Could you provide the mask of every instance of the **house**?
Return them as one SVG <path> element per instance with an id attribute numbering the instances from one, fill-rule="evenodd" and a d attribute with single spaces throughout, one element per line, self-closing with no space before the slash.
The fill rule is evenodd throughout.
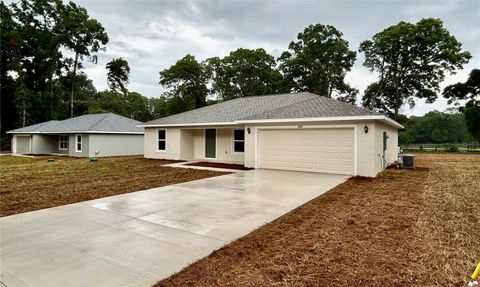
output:
<path id="1" fill-rule="evenodd" d="M 403 126 L 384 115 L 346 103 L 306 92 L 269 95 L 239 98 L 147 122 L 139 126 L 145 127 L 145 138 L 144 157 L 150 158 L 182 160 L 211 161 L 242 164 L 246 167 L 368 176 L 374 176 L 398 158 L 398 132 Z"/>
<path id="2" fill-rule="evenodd" d="M 53 120 L 9 131 L 6 134 L 13 134 L 12 141 L 12 152 L 15 154 L 52 154 L 67 155 L 77 157 L 111 156 L 130 155 L 136 155 L 143 154 L 143 141 L 144 133 L 143 128 L 138 127 L 141 122 L 111 113 L 96 114 L 84 115 L 60 121 Z"/>

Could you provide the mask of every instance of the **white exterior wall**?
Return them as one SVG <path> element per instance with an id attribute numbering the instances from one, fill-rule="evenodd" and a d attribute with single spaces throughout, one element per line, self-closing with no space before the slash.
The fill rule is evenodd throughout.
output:
<path id="1" fill-rule="evenodd" d="M 244 160 L 244 153 L 233 153 L 233 128 L 218 128 L 216 132 L 216 159 L 205 158 L 205 129 L 201 129 L 195 130 L 194 135 L 194 160 L 211 161 L 216 161 L 226 163 L 234 163 L 243 164 Z M 242 130 L 242 127 L 238 128 Z"/>
<path id="2" fill-rule="evenodd" d="M 239 127 L 222 127 L 217 129 L 217 148 L 216 159 L 205 159 L 204 130 L 211 127 L 188 128 L 182 129 L 178 127 L 170 128 L 166 128 L 167 134 L 167 150 L 163 152 L 156 151 L 157 141 L 157 128 L 145 128 L 145 157 L 161 159 L 215 161 L 229 163 L 236 163 L 243 164 L 247 167 L 256 168 L 256 147 L 257 143 L 256 135 L 259 129 L 263 127 L 269 127 L 300 128 L 297 126 L 321 128 L 328 126 L 348 126 L 356 131 L 356 139 L 357 147 L 356 149 L 357 175 L 375 177 L 382 169 L 382 165 L 378 154 L 382 155 L 382 134 L 384 130 L 389 134 L 388 145 L 386 158 L 389 164 L 396 160 L 398 149 L 398 129 L 378 121 L 367 120 L 360 122 L 357 121 L 293 123 L 263 124 L 249 124 L 244 126 L 245 132 L 245 152 L 238 154 L 233 153 L 233 129 Z M 368 132 L 363 131 L 366 125 L 368 128 Z M 246 131 L 250 128 L 250 134 Z"/>
<path id="3" fill-rule="evenodd" d="M 181 159 L 180 152 L 180 128 L 165 128 L 166 132 L 166 151 L 157 151 L 158 143 L 158 128 L 145 128 L 144 141 L 144 158 L 162 159 L 166 159 L 177 160 Z"/>
<path id="4" fill-rule="evenodd" d="M 142 134 L 138 135 L 133 134 L 89 134 L 88 139 L 88 157 L 94 157 L 96 151 L 99 151 L 98 157 L 107 156 L 141 155 L 144 151 L 144 138 Z"/>
<path id="5" fill-rule="evenodd" d="M 166 151 L 157 151 L 158 130 L 163 128 L 145 128 L 145 135 L 144 154 L 145 158 L 169 159 L 178 160 L 218 161 L 218 162 L 243 164 L 244 153 L 233 153 L 233 128 L 217 128 L 216 141 L 216 159 L 209 159 L 205 158 L 205 129 L 210 127 L 202 127 L 191 129 L 176 128 L 165 128 L 167 142 L 166 147 Z"/>
<path id="6" fill-rule="evenodd" d="M 384 167 L 383 166 L 383 132 L 386 131 L 388 136 L 387 143 L 387 149 L 385 153 L 386 166 L 395 162 L 398 158 L 399 147 L 398 146 L 398 129 L 382 123 L 375 123 L 375 158 L 376 156 L 375 164 L 375 168 L 377 173 L 382 171 Z"/>

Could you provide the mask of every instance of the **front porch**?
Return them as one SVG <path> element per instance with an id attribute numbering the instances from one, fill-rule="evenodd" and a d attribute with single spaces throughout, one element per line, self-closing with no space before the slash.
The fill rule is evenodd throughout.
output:
<path id="1" fill-rule="evenodd" d="M 212 127 L 178 128 L 162 128 L 146 129 L 145 134 L 145 157 L 149 158 L 170 159 L 192 161 L 207 161 L 238 164 L 244 165 L 245 143 L 245 132 L 243 126 L 233 127 Z"/>
<path id="2" fill-rule="evenodd" d="M 70 140 L 68 135 L 50 134 L 33 134 L 32 137 L 31 154 L 44 154 L 65 155 L 69 155 L 69 140 Z"/>

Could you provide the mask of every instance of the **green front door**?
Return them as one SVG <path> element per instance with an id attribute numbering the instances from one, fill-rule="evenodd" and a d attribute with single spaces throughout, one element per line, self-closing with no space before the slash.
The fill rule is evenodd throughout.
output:
<path id="1" fill-rule="evenodd" d="M 205 157 L 208 158 L 216 158 L 216 129 L 206 129 L 205 132 Z"/>

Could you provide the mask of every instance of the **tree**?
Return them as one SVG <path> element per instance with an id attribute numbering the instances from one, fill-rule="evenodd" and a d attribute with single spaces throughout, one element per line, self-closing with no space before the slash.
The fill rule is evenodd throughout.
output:
<path id="1" fill-rule="evenodd" d="M 2 122 L 2 127 L 6 126 L 10 129 L 21 125 L 41 122 L 53 119 L 61 119 L 64 115 L 64 108 L 74 101 L 63 102 L 67 90 L 72 94 L 76 91 L 75 82 L 77 71 L 81 66 L 81 60 L 85 57 L 96 63 L 95 53 L 102 49 L 108 38 L 100 24 L 96 21 L 89 18 L 86 10 L 71 2 L 65 4 L 59 0 L 18 0 L 7 6 L 2 1 L 0 5 L 2 18 L 1 23 L 1 77 L 2 110 L 6 102 L 10 107 L 8 112 L 1 112 Z M 73 60 L 66 51 L 70 51 L 77 56 Z M 66 74 L 70 76 L 67 86 L 65 82 Z M 8 125 L 3 125 L 6 120 Z"/>
<path id="2" fill-rule="evenodd" d="M 365 59 L 364 66 L 379 73 L 379 79 L 376 84 L 376 93 L 369 93 L 367 99 L 364 95 L 364 104 L 371 103 L 375 101 L 383 101 L 382 105 L 388 108 L 395 118 L 399 115 L 399 110 L 403 104 L 407 103 L 413 108 L 416 99 L 425 99 L 428 104 L 436 100 L 440 82 L 444 80 L 446 72 L 454 73 L 457 69 L 461 69 L 471 58 L 470 52 L 462 51 L 462 44 L 443 27 L 443 22 L 439 19 L 428 18 L 421 20 L 415 24 L 408 23 L 403 21 L 396 25 L 389 27 L 383 31 L 374 35 L 372 39 L 361 42 L 359 51 L 365 53 Z M 378 99 L 372 99 L 378 95 L 383 95 Z"/>
<path id="3" fill-rule="evenodd" d="M 150 114 L 149 105 L 148 107 L 149 102 L 147 98 L 136 92 L 129 92 L 128 95 L 128 101 L 129 105 L 127 107 L 127 111 L 129 116 L 132 118 L 143 122 L 148 121 L 153 119 L 151 112 Z"/>
<path id="4" fill-rule="evenodd" d="M 461 143 L 470 142 L 473 140 L 467 129 L 466 121 L 463 115 L 457 112 L 453 113 L 445 113 L 437 111 L 432 111 L 420 117 L 412 116 L 404 123 L 405 130 L 400 132 L 399 139 L 401 144 L 418 143 Z"/>
<path id="5" fill-rule="evenodd" d="M 73 108 L 74 115 L 81 115 L 89 113 L 90 107 L 95 102 L 97 95 L 97 91 L 91 79 L 90 80 L 84 72 L 80 72 L 76 75 L 76 79 L 74 88 L 75 100 Z M 64 75 L 60 76 L 58 80 L 59 83 L 56 88 L 55 94 L 59 96 L 59 100 L 57 104 L 54 108 L 55 111 L 54 118 L 64 119 L 65 118 L 71 117 L 71 84 L 73 76 L 71 70 Z"/>
<path id="6" fill-rule="evenodd" d="M 122 58 L 116 58 L 106 64 L 106 68 L 108 69 L 107 82 L 110 88 L 115 91 L 123 94 L 125 103 L 127 102 L 128 92 L 127 86 L 129 81 L 130 68 L 127 61 Z"/>
<path id="7" fill-rule="evenodd" d="M 90 19 L 86 9 L 78 6 L 75 3 L 71 2 L 65 6 L 63 11 L 64 15 L 63 22 L 64 28 L 66 32 L 64 35 L 66 48 L 74 52 L 73 69 L 71 73 L 72 78 L 71 83 L 70 112 L 70 117 L 74 117 L 74 100 L 75 82 L 78 68 L 81 68 L 81 61 L 86 57 L 93 63 L 97 64 L 97 58 L 96 53 L 101 50 L 105 50 L 104 46 L 108 43 L 109 39 L 101 23 L 94 19 Z"/>
<path id="8" fill-rule="evenodd" d="M 202 107 L 206 105 L 206 98 L 209 92 L 207 85 L 210 75 L 209 69 L 207 68 L 205 63 L 199 63 L 194 56 L 188 54 L 170 67 L 161 71 L 160 72 L 160 84 L 172 90 L 168 92 L 169 97 L 173 97 L 178 104 L 182 106 L 181 111 L 189 110 Z"/>
<path id="9" fill-rule="evenodd" d="M 124 95 L 112 90 L 106 90 L 98 93 L 97 94 L 94 101 L 93 101 L 89 108 L 89 113 L 101 113 L 110 112 L 124 116 L 129 116 L 124 101 Z"/>
<path id="10" fill-rule="evenodd" d="M 345 83 L 345 75 L 352 67 L 356 58 L 356 52 L 349 50 L 348 42 L 342 38 L 343 34 L 334 27 L 327 25 L 317 24 L 306 27 L 304 31 L 298 34 L 296 42 L 292 41 L 289 45 L 288 51 L 283 52 L 279 58 L 280 67 L 291 90 L 298 91 L 307 91 L 318 94 L 322 96 L 331 97 L 336 94 L 341 95 L 349 95 L 340 99 L 352 101 L 356 94 L 355 90 Z"/>
<path id="11" fill-rule="evenodd" d="M 476 105 L 480 104 L 480 69 L 473 69 L 470 73 L 468 79 L 463 83 L 457 83 L 446 87 L 443 92 L 443 96 L 448 100 L 448 104 L 454 104 L 457 106 L 459 105 L 459 101 L 464 100 L 471 102 Z"/>
<path id="12" fill-rule="evenodd" d="M 377 111 L 391 117 L 394 116 L 390 108 L 394 105 L 394 98 L 390 96 L 394 93 L 393 87 L 382 87 L 378 82 L 374 82 L 367 87 L 362 98 L 362 102 L 363 106 L 371 110 Z"/>
<path id="13" fill-rule="evenodd" d="M 282 75 L 275 68 L 276 65 L 275 58 L 267 53 L 264 49 L 259 49 L 253 50 L 240 48 L 221 59 L 217 57 L 213 58 L 207 60 L 209 68 L 213 71 L 213 92 L 217 94 L 223 100 L 228 100 L 241 97 L 270 94 L 281 91 Z"/>
<path id="14" fill-rule="evenodd" d="M 448 104 L 455 104 L 456 106 L 460 105 L 460 101 L 466 101 L 465 106 L 460 108 L 460 110 L 464 115 L 468 129 L 478 142 L 480 142 L 480 69 L 473 69 L 470 73 L 468 79 L 463 83 L 457 83 L 446 87 L 443 92 L 443 96 L 448 99 Z"/>

